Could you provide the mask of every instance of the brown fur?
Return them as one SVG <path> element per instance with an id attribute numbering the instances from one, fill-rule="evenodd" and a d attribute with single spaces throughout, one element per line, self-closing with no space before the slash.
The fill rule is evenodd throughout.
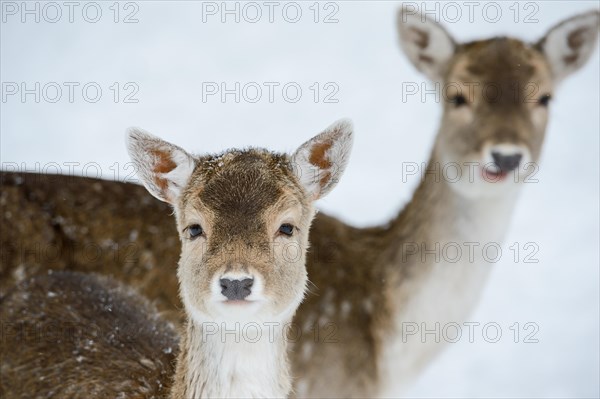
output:
<path id="1" fill-rule="evenodd" d="M 4 398 L 162 398 L 168 394 L 178 343 L 178 336 L 173 325 L 160 317 L 154 307 L 144 298 L 125 285 L 108 277 L 91 274 L 59 271 L 36 276 L 21 283 L 0 301 L 2 334 L 0 348 L 2 353 L 0 395 Z"/>
<path id="2" fill-rule="evenodd" d="M 144 296 L 149 298 L 171 321 L 180 321 L 182 305 L 177 294 L 176 266 L 181 246 L 174 223 L 169 215 L 172 211 L 170 207 L 154 198 L 141 186 L 72 176 L 46 175 L 0 172 L 0 252 L 0 298 L 6 295 L 10 287 L 25 279 L 48 270 L 71 270 L 85 272 L 98 272 L 115 277 L 120 281 L 137 288 Z"/>

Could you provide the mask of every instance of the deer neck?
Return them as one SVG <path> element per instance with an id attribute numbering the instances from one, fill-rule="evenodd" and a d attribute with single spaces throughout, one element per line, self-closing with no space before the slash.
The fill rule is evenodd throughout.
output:
<path id="1" fill-rule="evenodd" d="M 462 195 L 446 181 L 432 173 L 423 178 L 411 201 L 389 227 L 395 244 L 390 257 L 391 261 L 386 267 L 387 280 L 390 284 L 386 296 L 387 306 L 391 313 L 393 328 L 381 332 L 383 345 L 386 349 L 381 358 L 382 396 L 398 392 L 417 376 L 421 368 L 439 352 L 438 345 L 444 343 L 442 332 L 447 323 L 464 323 L 477 304 L 493 265 L 482 253 L 487 244 L 492 255 L 494 248 L 501 245 L 510 220 L 516 197 L 517 189 L 499 197 L 471 199 Z M 462 254 L 456 260 L 452 248 L 460 247 Z M 439 161 L 433 156 L 428 165 L 433 166 Z M 409 328 L 416 332 L 410 336 L 405 335 Z M 435 331 L 424 335 L 424 330 Z M 502 248 L 506 257 L 507 248 Z M 399 364 L 396 359 L 404 359 Z"/>
<path id="2" fill-rule="evenodd" d="M 486 197 L 472 198 L 464 195 L 446 179 L 438 173 L 427 173 L 421 181 L 410 203 L 391 224 L 390 229 L 396 242 L 391 255 L 392 262 L 388 266 L 388 277 L 402 288 L 398 291 L 401 298 L 394 298 L 394 302 L 405 304 L 423 294 L 428 295 L 421 287 L 428 284 L 434 284 L 454 288 L 448 294 L 475 301 L 482 289 L 493 264 L 498 261 L 502 254 L 497 254 L 498 249 L 506 255 L 507 249 L 501 246 L 508 227 L 518 192 L 517 186 L 512 186 L 500 195 Z M 428 164 L 428 168 L 439 171 L 441 163 L 434 154 Z M 404 311 L 403 305 L 396 305 L 398 311 Z M 439 296 L 447 291 L 441 290 Z M 455 298 L 446 298 L 455 302 Z"/>
<path id="3" fill-rule="evenodd" d="M 213 322 L 199 323 L 189 319 L 182 342 L 182 348 L 179 355 L 172 396 L 173 399 L 218 397 L 245 398 L 286 397 L 291 388 L 283 325 L 286 323 L 241 323 L 228 324 Z"/>

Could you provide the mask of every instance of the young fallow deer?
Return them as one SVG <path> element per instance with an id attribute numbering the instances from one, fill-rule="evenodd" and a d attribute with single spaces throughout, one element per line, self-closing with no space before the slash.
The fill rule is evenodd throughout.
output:
<path id="1" fill-rule="evenodd" d="M 96 275 L 68 272 L 57 272 L 35 277 L 8 294 L 1 303 L 3 326 L 11 326 L 11 333 L 2 335 L 2 397 L 162 397 L 169 386 L 171 398 L 286 397 L 292 388 L 286 350 L 286 328 L 303 298 L 307 279 L 305 260 L 309 229 L 314 213 L 313 202 L 326 194 L 335 186 L 347 163 L 352 143 L 351 124 L 342 120 L 303 145 L 291 156 L 260 149 L 231 150 L 215 156 L 192 156 L 182 149 L 136 129 L 129 131 L 128 149 L 145 186 L 151 194 L 173 206 L 182 248 L 177 274 L 187 320 L 180 339 L 176 369 L 173 378 L 169 355 L 177 349 L 177 334 L 143 298 L 121 283 Z M 74 327 L 78 333 L 48 341 L 43 333 L 61 326 Z M 24 333 L 33 330 L 41 332 L 38 339 L 25 340 Z M 95 332 L 91 338 L 88 329 Z"/>
<path id="2" fill-rule="evenodd" d="M 442 348 L 443 338 L 437 341 L 433 332 L 422 343 L 422 330 L 439 331 L 449 323 L 463 323 L 477 303 L 491 269 L 481 250 L 486 243 L 501 243 L 509 224 L 517 195 L 525 179 L 535 169 L 527 163 L 538 161 L 545 132 L 550 100 L 558 83 L 586 63 L 597 42 L 599 13 L 595 11 L 573 17 L 555 26 L 538 43 L 530 44 L 516 39 L 504 37 L 459 44 L 439 25 L 406 8 L 399 11 L 398 26 L 401 46 L 414 66 L 447 89 L 448 97 L 427 169 L 410 203 L 386 226 L 364 229 L 353 228 L 325 215 L 319 215 L 312 226 L 308 273 L 315 286 L 293 320 L 308 330 L 319 328 L 332 339 L 312 340 L 305 334 L 294 349 L 292 371 L 298 376 L 296 390 L 298 397 L 397 397 Z M 441 249 L 452 243 L 477 245 L 472 258 L 466 249 L 458 260 L 454 255 L 442 256 Z M 462 178 L 457 181 L 440 173 L 450 162 L 461 166 Z M 484 88 L 491 84 L 500 90 L 486 96 Z"/>

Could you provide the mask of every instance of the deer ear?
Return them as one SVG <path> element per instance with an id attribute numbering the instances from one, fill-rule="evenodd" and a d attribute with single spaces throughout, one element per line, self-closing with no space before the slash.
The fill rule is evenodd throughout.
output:
<path id="1" fill-rule="evenodd" d="M 558 82 L 584 65 L 593 52 L 597 42 L 599 26 L 599 19 L 600 13 L 597 11 L 592 11 L 572 17 L 561 22 L 550 29 L 547 33 L 535 46 L 544 53 L 549 63 L 555 82 Z"/>
<path id="2" fill-rule="evenodd" d="M 329 126 L 326 130 L 300 146 L 292 156 L 292 163 L 294 170 L 302 185 L 309 194 L 313 200 L 323 197 L 337 184 L 346 167 L 351 151 L 353 139 L 352 133 L 353 129 L 351 120 L 342 119 Z"/>
<path id="3" fill-rule="evenodd" d="M 159 200 L 175 205 L 183 189 L 186 185 L 195 167 L 195 162 L 192 156 L 179 147 L 162 140 L 138 128 L 130 128 L 127 133 L 127 146 L 129 154 L 137 170 L 138 175 L 148 191 Z"/>
<path id="4" fill-rule="evenodd" d="M 422 72 L 430 79 L 434 81 L 439 81 L 443 79 L 448 63 L 455 51 L 456 45 L 454 40 L 446 31 L 443 27 L 434 21 L 427 20 L 425 16 L 418 12 L 416 6 L 409 4 L 402 7 L 399 11 L 397 17 L 397 25 L 401 47 L 412 63 L 418 70 Z"/>

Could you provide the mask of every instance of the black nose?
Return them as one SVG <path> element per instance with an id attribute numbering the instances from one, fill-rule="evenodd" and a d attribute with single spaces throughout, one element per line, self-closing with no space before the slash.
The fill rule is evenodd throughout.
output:
<path id="1" fill-rule="evenodd" d="M 253 284 L 253 279 L 248 278 L 241 280 L 232 280 L 224 278 L 220 280 L 220 284 L 222 289 L 221 293 L 229 299 L 227 300 L 244 300 L 251 292 L 251 288 Z"/>
<path id="2" fill-rule="evenodd" d="M 500 169 L 501 172 L 509 172 L 515 170 L 519 165 L 523 155 L 519 153 L 510 155 L 504 155 L 497 152 L 492 152 L 492 157 L 496 166 Z"/>

